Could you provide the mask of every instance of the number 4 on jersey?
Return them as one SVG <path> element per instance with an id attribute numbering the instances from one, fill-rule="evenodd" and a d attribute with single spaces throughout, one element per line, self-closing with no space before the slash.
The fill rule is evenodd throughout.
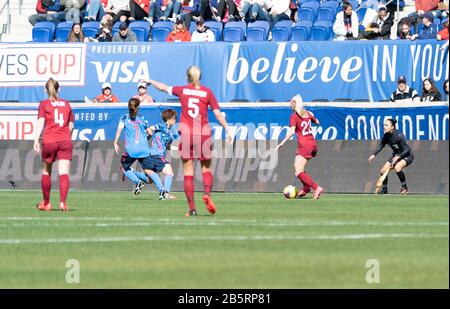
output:
<path id="1" fill-rule="evenodd" d="M 54 110 L 54 123 L 60 125 L 58 126 L 63 127 L 64 125 L 64 118 L 62 113 L 59 113 L 58 109 L 56 107 Z"/>

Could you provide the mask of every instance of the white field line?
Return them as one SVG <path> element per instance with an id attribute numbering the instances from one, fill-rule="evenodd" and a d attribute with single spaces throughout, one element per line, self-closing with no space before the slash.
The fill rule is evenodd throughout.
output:
<path id="1" fill-rule="evenodd" d="M 0 227 L 19 227 L 24 226 L 28 227 L 32 226 L 55 226 L 70 227 L 66 222 L 74 223 L 74 226 L 93 227 L 137 226 L 179 225 L 184 225 L 189 226 L 193 225 L 200 226 L 225 226 L 229 225 L 236 226 L 254 226 L 277 227 L 300 226 L 449 226 L 449 222 L 398 222 L 354 221 L 311 221 L 277 220 L 251 220 L 229 219 L 213 219 L 206 221 L 189 221 L 185 218 L 177 219 L 162 219 L 140 218 L 102 217 L 53 217 L 49 218 L 43 217 L 0 217 L 0 221 L 8 222 L 12 221 L 15 223 L 10 223 L 0 224 Z M 77 223 L 81 221 L 100 221 L 93 223 Z"/>
<path id="2" fill-rule="evenodd" d="M 260 235 L 248 236 L 242 235 L 220 236 L 147 236 L 125 237 L 93 237 L 71 238 L 58 238 L 36 239 L 0 239 L 0 244 L 42 244 L 65 243 L 82 243 L 105 242 L 118 242 L 141 241 L 258 241 L 265 240 L 269 241 L 304 240 L 353 240 L 376 239 L 416 238 L 449 238 L 448 234 L 407 233 L 394 233 L 390 234 L 376 233 L 370 234 L 352 234 L 330 235 L 305 236 L 299 235 L 280 236 L 272 235 Z"/>
<path id="3" fill-rule="evenodd" d="M 258 227 L 292 227 L 325 226 L 377 226 L 381 227 L 392 226 L 449 226 L 449 222 L 356 222 L 337 221 L 319 222 L 248 222 L 244 221 L 240 222 L 218 221 L 169 221 L 163 220 L 147 221 L 141 220 L 133 222 L 107 222 L 85 223 L 76 223 L 75 221 L 63 223 L 55 222 L 39 222 L 36 220 L 29 222 L 17 222 L 6 224 L 0 224 L 0 228 L 21 227 L 27 228 L 34 227 L 60 227 L 64 228 L 75 227 L 92 227 L 97 228 L 120 227 L 138 227 L 161 226 L 235 226 Z"/>

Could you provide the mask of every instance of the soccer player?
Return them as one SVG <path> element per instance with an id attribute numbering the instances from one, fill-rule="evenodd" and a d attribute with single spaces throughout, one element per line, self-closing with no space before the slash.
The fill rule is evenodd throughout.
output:
<path id="1" fill-rule="evenodd" d="M 387 144 L 393 150 L 393 154 L 384 165 L 379 173 L 383 174 L 389 169 L 394 168 L 401 183 L 402 187 L 399 194 L 408 194 L 408 189 L 405 175 L 402 170 L 408 166 L 413 162 L 414 156 L 411 148 L 407 143 L 404 135 L 396 129 L 396 125 L 397 121 L 394 119 L 387 119 L 384 123 L 384 134 L 376 149 L 368 159 L 370 163 L 372 163 L 376 155 L 383 150 L 383 149 Z M 387 194 L 388 192 L 388 177 L 386 176 L 382 186 L 381 191 L 376 193 Z"/>
<path id="2" fill-rule="evenodd" d="M 160 192 L 160 199 L 171 199 L 176 198 L 169 194 L 174 174 L 171 164 L 166 158 L 166 152 L 174 140 L 176 140 L 179 136 L 177 132 L 173 132 L 171 129 L 176 123 L 177 115 L 176 111 L 172 109 L 167 109 L 163 111 L 161 115 L 163 122 L 150 127 L 152 134 L 150 150 L 152 166 L 152 171 L 156 173 L 162 172 L 165 176 L 163 188 L 161 182 L 154 182 Z"/>
<path id="3" fill-rule="evenodd" d="M 69 179 L 70 163 L 72 159 L 72 150 L 71 133 L 74 127 L 74 116 L 70 105 L 68 101 L 58 98 L 59 84 L 56 80 L 50 77 L 45 86 L 45 89 L 48 95 L 48 99 L 41 101 L 39 105 L 37 126 L 33 149 L 38 153 L 42 150 L 41 154 L 43 163 L 41 183 L 43 199 L 37 206 L 38 210 L 49 211 L 53 208 L 50 203 L 51 182 L 52 166 L 56 159 L 58 162 L 58 168 L 60 191 L 60 198 L 59 209 L 62 211 L 68 211 L 66 200 L 70 186 Z M 39 140 L 43 131 L 42 144 L 42 149 Z"/>
<path id="4" fill-rule="evenodd" d="M 204 187 L 204 191 L 203 200 L 209 213 L 213 215 L 216 211 L 216 207 L 211 197 L 211 190 L 213 183 L 213 176 L 211 172 L 212 154 L 212 141 L 211 128 L 208 121 L 208 107 L 210 107 L 219 123 L 223 126 L 227 133 L 227 141 L 231 143 L 232 139 L 229 133 L 227 123 L 222 115 L 217 101 L 214 95 L 210 89 L 200 84 L 201 72 L 197 66 L 191 66 L 187 71 L 187 75 L 188 85 L 171 87 L 156 81 L 152 80 L 146 81 L 157 89 L 179 97 L 181 105 L 181 117 L 179 125 L 180 141 L 179 149 L 183 163 L 184 177 L 184 189 L 189 206 L 189 211 L 185 216 L 196 216 L 197 212 L 194 201 L 194 159 L 200 160 Z"/>
<path id="5" fill-rule="evenodd" d="M 318 150 L 316 142 L 311 130 L 311 121 L 318 125 L 319 125 L 318 119 L 310 112 L 303 108 L 303 101 L 300 95 L 295 95 L 290 101 L 293 112 L 290 117 L 290 128 L 282 142 L 275 148 L 279 150 L 296 132 L 298 144 L 294 165 L 295 174 L 299 180 L 303 183 L 303 188 L 298 192 L 297 197 L 303 197 L 313 189 L 314 191 L 313 199 L 318 199 L 324 191 L 324 189 L 316 184 L 310 175 L 305 172 L 305 166 L 310 159 L 316 156 Z"/>
<path id="6" fill-rule="evenodd" d="M 149 159 L 150 153 L 150 149 L 147 138 L 152 133 L 149 125 L 143 116 L 139 114 L 139 110 L 140 100 L 136 98 L 131 98 L 128 103 L 128 107 L 129 113 L 122 116 L 119 122 L 114 142 L 114 147 L 117 155 L 119 155 L 120 149 L 118 142 L 123 130 L 125 131 L 124 140 L 124 147 L 125 151 L 122 156 L 121 161 L 124 174 L 128 178 L 135 184 L 135 194 L 139 194 L 144 184 L 144 182 L 137 177 L 135 173 L 131 168 L 132 165 L 137 159 L 144 170 L 145 174 L 154 181 L 160 181 L 159 176 L 151 171 L 151 163 Z"/>

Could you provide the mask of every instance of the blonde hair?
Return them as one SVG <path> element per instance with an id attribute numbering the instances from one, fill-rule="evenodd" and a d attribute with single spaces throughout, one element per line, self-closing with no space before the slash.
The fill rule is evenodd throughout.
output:
<path id="1" fill-rule="evenodd" d="M 296 110 L 297 103 L 302 110 L 303 108 L 303 101 L 302 97 L 298 94 L 297 93 L 290 101 L 292 110 Z"/>
<path id="2" fill-rule="evenodd" d="M 58 81 L 54 80 L 53 78 L 49 78 L 47 82 L 46 83 L 45 87 L 48 94 L 48 98 L 53 101 L 58 99 L 59 84 Z"/>
<path id="3" fill-rule="evenodd" d="M 201 73 L 200 67 L 199 69 L 198 67 L 193 65 L 194 66 L 190 66 L 187 71 L 187 76 L 188 82 L 193 84 L 197 87 L 201 86 L 200 85 Z"/>

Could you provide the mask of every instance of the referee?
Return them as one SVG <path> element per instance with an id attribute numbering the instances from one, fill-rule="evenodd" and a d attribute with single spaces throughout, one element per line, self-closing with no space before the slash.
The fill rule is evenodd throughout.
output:
<path id="1" fill-rule="evenodd" d="M 393 150 L 393 154 L 383 166 L 380 172 L 383 174 L 390 168 L 394 168 L 400 180 L 402 187 L 400 194 L 407 194 L 408 192 L 405 175 L 402 170 L 413 162 L 414 156 L 411 147 L 407 144 L 405 136 L 401 132 L 396 129 L 396 125 L 397 121 L 394 119 L 387 119 L 384 124 L 384 134 L 381 141 L 374 152 L 369 158 L 369 162 L 372 163 L 376 155 L 387 145 Z M 388 182 L 388 178 L 387 175 L 383 183 L 381 193 L 386 195 L 388 192 L 387 186 Z"/>

